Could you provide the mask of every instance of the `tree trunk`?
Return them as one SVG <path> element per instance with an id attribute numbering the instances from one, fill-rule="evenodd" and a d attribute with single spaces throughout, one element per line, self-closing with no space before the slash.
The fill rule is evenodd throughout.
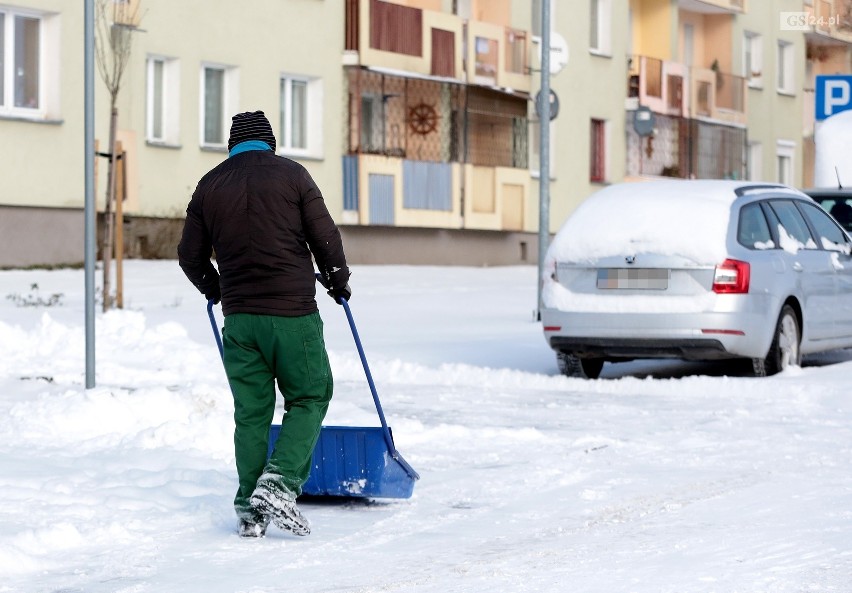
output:
<path id="1" fill-rule="evenodd" d="M 115 173 L 116 153 L 117 108 L 113 99 L 111 110 L 109 137 L 109 161 L 107 173 L 107 191 L 104 215 L 105 228 L 104 243 L 102 252 L 103 264 L 103 311 L 106 312 L 112 305 L 110 276 L 111 272 L 111 261 L 114 242 L 114 227 L 113 204 L 116 192 L 116 177 Z"/>

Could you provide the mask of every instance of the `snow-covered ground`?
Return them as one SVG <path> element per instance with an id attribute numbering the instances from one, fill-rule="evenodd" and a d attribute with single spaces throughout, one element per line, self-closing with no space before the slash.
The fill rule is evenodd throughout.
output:
<path id="1" fill-rule="evenodd" d="M 314 533 L 299 539 L 272 528 L 264 540 L 238 539 L 231 504 L 236 485 L 232 451 L 232 403 L 201 298 L 173 262 L 131 262 L 126 265 L 125 310 L 99 315 L 97 322 L 97 388 L 84 390 L 83 271 L 0 271 L 0 593 L 374 592 L 845 593 L 852 591 L 852 354 L 841 352 L 810 361 L 811 365 L 768 379 L 724 375 L 729 366 L 639 362 L 605 367 L 603 380 L 585 381 L 560 377 L 534 316 L 536 268 L 354 267 L 352 309 L 399 451 L 422 475 L 410 500 L 334 500 L 303 503 Z M 319 296 L 337 389 L 327 423 L 371 426 L 379 424 L 343 311 L 323 294 Z M 57 294 L 57 305 L 30 306 Z"/>

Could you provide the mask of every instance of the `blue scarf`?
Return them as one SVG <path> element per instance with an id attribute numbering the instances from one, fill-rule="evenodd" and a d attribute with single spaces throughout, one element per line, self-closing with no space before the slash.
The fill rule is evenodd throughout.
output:
<path id="1" fill-rule="evenodd" d="M 264 150 L 271 151 L 270 146 L 265 141 L 257 140 L 248 140 L 235 145 L 229 152 L 229 158 L 234 156 L 243 152 L 258 150 Z"/>

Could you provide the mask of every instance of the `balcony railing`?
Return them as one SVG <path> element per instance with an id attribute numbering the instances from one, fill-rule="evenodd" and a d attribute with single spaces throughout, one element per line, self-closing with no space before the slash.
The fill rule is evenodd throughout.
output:
<path id="1" fill-rule="evenodd" d="M 711 118 L 731 123 L 745 123 L 746 78 L 707 68 L 688 68 L 685 64 L 643 56 L 632 56 L 629 63 L 628 82 L 628 96 L 657 113 L 678 116 Z"/>
<path id="2" fill-rule="evenodd" d="M 746 141 L 746 132 L 745 128 L 698 120 L 666 115 L 658 115 L 655 122 L 655 130 L 652 136 L 639 137 L 631 125 L 627 125 L 627 176 L 658 176 L 707 179 L 744 179 L 746 171 L 742 156 Z"/>
<path id="3" fill-rule="evenodd" d="M 530 93 L 532 85 L 530 70 L 530 37 L 528 31 L 472 20 L 465 20 L 454 14 L 411 7 L 384 0 L 345 0 L 345 64 L 386 68 L 415 74 L 455 79 L 459 81 L 507 88 Z"/>
<path id="4" fill-rule="evenodd" d="M 527 168 L 529 122 L 527 118 L 528 104 L 526 99 L 485 88 L 425 79 L 411 79 L 354 67 L 346 69 L 350 94 L 348 119 L 349 125 L 347 154 L 368 154 L 430 162 L 463 163 L 489 167 Z"/>

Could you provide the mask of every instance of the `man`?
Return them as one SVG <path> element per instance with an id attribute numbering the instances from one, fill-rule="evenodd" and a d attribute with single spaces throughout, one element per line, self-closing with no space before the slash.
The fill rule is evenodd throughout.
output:
<path id="1" fill-rule="evenodd" d="M 332 393 L 333 383 L 323 338 L 323 325 L 315 301 L 314 257 L 329 295 L 339 303 L 341 298 L 350 299 L 349 273 L 338 229 L 330 216 L 318 187 L 303 166 L 275 154 L 276 141 L 269 122 L 262 111 L 239 113 L 232 118 L 227 159 L 202 177 L 190 201 L 178 253 L 180 266 L 191 282 L 209 299 L 222 303 L 224 316 L 223 341 L 224 365 L 235 403 L 234 443 L 239 486 L 234 502 L 241 537 L 262 537 L 270 520 L 280 528 L 301 536 L 311 533 L 309 524 L 296 505 L 296 499 L 309 475 L 312 455 Z M 281 433 L 267 462 L 267 440 L 276 402 L 275 381 L 286 400 Z M 210 262 L 214 251 L 219 271 Z"/>

